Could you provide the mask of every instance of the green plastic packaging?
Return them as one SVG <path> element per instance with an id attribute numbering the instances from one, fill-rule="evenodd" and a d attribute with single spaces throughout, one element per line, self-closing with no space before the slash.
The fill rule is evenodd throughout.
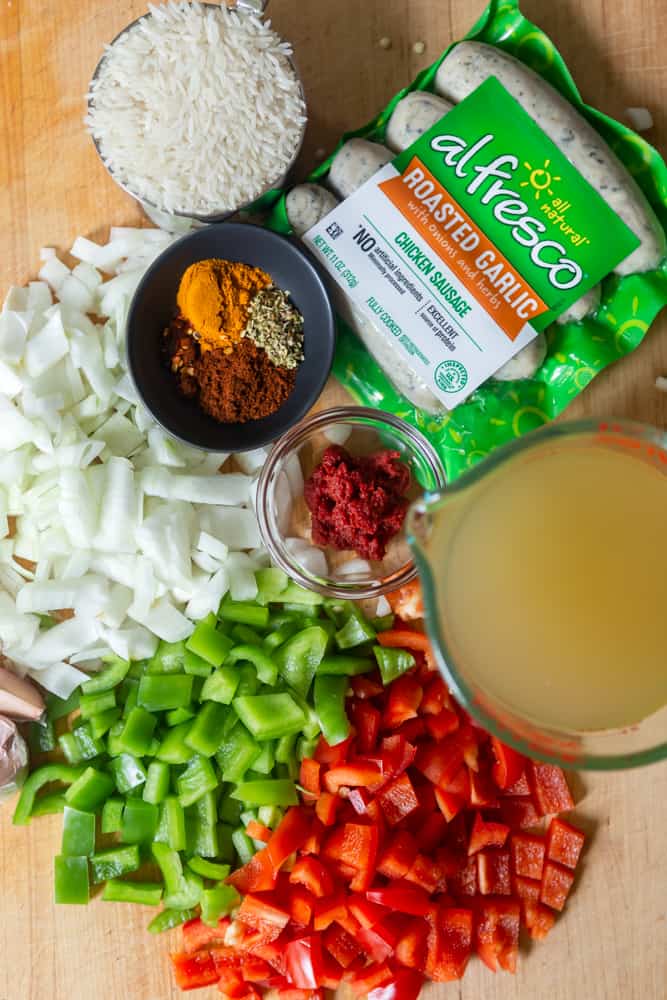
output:
<path id="1" fill-rule="evenodd" d="M 389 379 L 347 325 L 339 318 L 339 335 L 333 373 L 360 404 L 394 413 L 419 429 L 438 451 L 450 481 L 501 445 L 555 419 L 579 395 L 597 374 L 638 347 L 658 312 L 667 304 L 667 260 L 654 270 L 622 277 L 611 275 L 603 280 L 601 304 L 595 313 L 578 322 L 552 325 L 547 329 L 548 349 L 545 361 L 532 379 L 505 382 L 489 380 L 453 411 L 437 416 L 419 409 L 395 389 Z M 640 186 L 663 227 L 667 231 L 667 167 L 661 156 L 643 137 L 583 101 L 558 50 L 546 34 L 522 15 L 517 0 L 493 0 L 465 38 L 494 45 L 525 63 L 557 89 L 602 136 Z M 349 138 L 360 137 L 383 143 L 386 127 L 398 102 L 411 91 L 432 91 L 437 70 L 452 46 L 388 103 L 384 110 L 363 128 L 345 134 L 335 152 L 307 178 L 313 182 L 322 181 L 328 173 L 334 154 Z M 283 192 L 270 217 L 269 226 L 282 233 L 290 233 Z"/>

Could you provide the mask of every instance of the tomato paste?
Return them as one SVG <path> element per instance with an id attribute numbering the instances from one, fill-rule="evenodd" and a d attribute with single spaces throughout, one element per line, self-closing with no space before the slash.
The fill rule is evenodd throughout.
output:
<path id="1" fill-rule="evenodd" d="M 338 550 L 354 550 L 360 557 L 378 561 L 384 557 L 388 542 L 401 530 L 409 501 L 406 495 L 410 482 L 410 471 L 400 460 L 400 452 L 385 450 L 363 457 L 354 457 L 341 447 L 333 445 L 327 448 L 319 464 L 305 484 L 304 497 L 312 517 L 312 538 L 314 543 L 329 546 Z"/>

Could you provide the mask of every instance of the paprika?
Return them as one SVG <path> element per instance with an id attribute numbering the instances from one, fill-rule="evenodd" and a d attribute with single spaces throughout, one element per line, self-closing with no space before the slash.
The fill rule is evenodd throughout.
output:
<path id="1" fill-rule="evenodd" d="M 221 349 L 209 351 L 203 354 L 195 365 L 195 374 L 199 387 L 199 403 L 202 409 L 212 417 L 222 423 L 243 423 L 269 416 L 279 409 L 292 392 L 296 378 L 295 371 L 275 366 L 264 350 L 258 347 L 249 339 L 242 339 L 230 355 Z"/>

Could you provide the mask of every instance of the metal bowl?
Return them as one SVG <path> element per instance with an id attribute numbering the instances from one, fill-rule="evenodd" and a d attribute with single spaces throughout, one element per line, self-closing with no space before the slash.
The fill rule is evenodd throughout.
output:
<path id="1" fill-rule="evenodd" d="M 241 205 L 230 211 L 205 215 L 180 211 L 168 212 L 151 202 L 141 198 L 129 187 L 117 178 L 103 157 L 98 139 L 94 136 L 91 137 L 101 161 L 108 173 L 115 183 L 140 204 L 146 215 L 157 225 L 168 230 L 183 233 L 195 228 L 224 221 L 250 205 L 272 190 L 283 186 L 292 170 L 301 151 L 307 125 L 307 107 L 304 124 L 290 164 L 284 172 L 270 183 L 249 203 Z M 92 108 L 91 88 L 99 73 L 110 48 L 140 21 L 152 15 L 148 12 L 128 24 L 112 41 L 98 62 L 92 77 L 88 92 L 88 108 Z M 262 17 L 270 0 L 237 0 L 232 4 L 225 4 L 240 12 Z M 302 98 L 306 107 L 305 94 L 300 75 L 293 59 L 289 59 L 299 84 Z M 222 4 L 202 3 L 202 6 L 218 9 Z"/>

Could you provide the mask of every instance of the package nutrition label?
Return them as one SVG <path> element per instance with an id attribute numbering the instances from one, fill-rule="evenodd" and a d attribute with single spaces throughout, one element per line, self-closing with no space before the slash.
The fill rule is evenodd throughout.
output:
<path id="1" fill-rule="evenodd" d="M 305 240 L 350 301 L 396 345 L 398 365 L 402 354 L 449 410 L 461 402 L 638 246 L 638 239 L 495 78 L 489 79 L 307 233 Z"/>

